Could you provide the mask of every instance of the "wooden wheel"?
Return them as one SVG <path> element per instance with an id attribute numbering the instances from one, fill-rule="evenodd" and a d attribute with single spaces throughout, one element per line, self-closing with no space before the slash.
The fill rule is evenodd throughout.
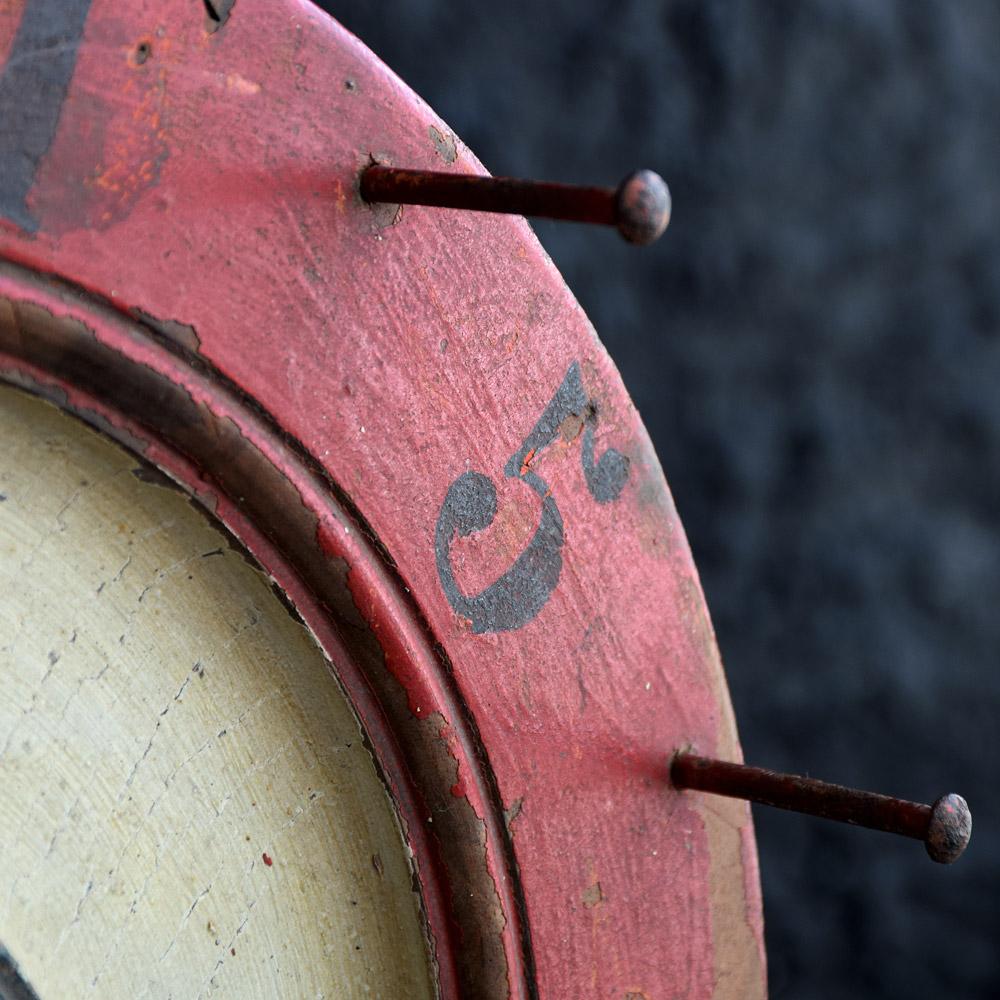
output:
<path id="1" fill-rule="evenodd" d="M 0 157 L 0 375 L 13 387 L 0 394 L 0 540 L 6 589 L 0 667 L 11 696 L 0 719 L 7 870 L 0 891 L 0 942 L 38 995 L 291 995 L 753 997 L 765 992 L 755 843 L 746 803 L 683 797 L 668 784 L 669 753 L 681 745 L 734 759 L 739 753 L 724 677 L 694 567 L 658 463 L 634 407 L 589 324 L 523 220 L 362 202 L 358 174 L 373 161 L 477 174 L 482 168 L 440 120 L 357 41 L 305 2 L 258 5 L 33 1 L 0 9 L 0 103 L 7 135 Z"/>

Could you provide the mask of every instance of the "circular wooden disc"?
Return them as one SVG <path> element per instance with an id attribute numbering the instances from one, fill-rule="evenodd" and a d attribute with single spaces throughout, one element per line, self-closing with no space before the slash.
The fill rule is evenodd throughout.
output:
<path id="1" fill-rule="evenodd" d="M 306 3 L 213 4 L 214 18 L 184 0 L 130 4 L 44 1 L 0 9 L 1 94 L 8 136 L 0 159 L 0 374 L 86 417 L 183 483 L 251 550 L 329 651 L 342 642 L 352 656 L 331 658 L 372 742 L 412 850 L 442 995 L 752 997 L 764 993 L 760 900 L 753 833 L 747 806 L 676 793 L 668 784 L 667 759 L 680 746 L 738 759 L 735 727 L 709 619 L 684 535 L 648 436 L 596 335 L 523 220 L 421 208 L 369 207 L 356 196 L 358 171 L 374 159 L 414 167 L 481 173 L 482 167 L 439 119 L 355 39 Z M 32 56 L 59 38 L 59 60 Z"/>

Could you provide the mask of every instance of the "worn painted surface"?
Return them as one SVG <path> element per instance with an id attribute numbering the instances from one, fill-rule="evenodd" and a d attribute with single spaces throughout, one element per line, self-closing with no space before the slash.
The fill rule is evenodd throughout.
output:
<path id="1" fill-rule="evenodd" d="M 340 506 L 327 483 L 261 414 L 216 380 L 203 377 L 118 313 L 99 308 L 84 296 L 8 264 L 0 267 L 0 339 L 9 354 L 0 356 L 5 379 L 57 402 L 167 471 L 225 523 L 261 561 L 330 654 L 364 724 L 405 827 L 415 859 L 443 995 L 504 993 L 509 965 L 504 944 L 518 935 L 515 883 L 495 845 L 503 843 L 482 754 L 452 684 L 405 594 L 355 521 Z M 463 776 L 463 797 L 452 795 L 458 766 Z M 504 895 L 503 907 L 480 904 Z M 484 853 L 482 841 L 492 823 L 493 831 Z M 498 987 L 486 989 L 486 977 Z"/>
<path id="2" fill-rule="evenodd" d="M 356 197 L 357 171 L 372 160 L 432 169 L 482 170 L 442 122 L 350 36 L 305 3 L 231 4 L 224 22 L 187 3 L 119 5 L 93 0 L 51 141 L 33 164 L 30 188 L 1 192 L 0 255 L 28 268 L 61 277 L 150 325 L 117 324 L 96 305 L 6 270 L 0 291 L 10 302 L 45 301 L 40 314 L 21 304 L 0 315 L 7 376 L 99 417 L 201 495 L 276 576 L 322 640 L 323 614 L 333 614 L 343 637 L 356 616 L 355 676 L 344 680 L 370 730 L 384 715 L 394 740 L 386 770 L 415 851 L 446 996 L 476 984 L 482 995 L 747 997 L 764 993 L 760 906 L 750 814 L 740 803 L 714 810 L 667 787 L 666 757 L 680 745 L 738 757 L 734 724 L 712 631 L 684 536 L 647 435 L 593 330 L 522 220 L 412 207 L 369 209 Z M 14 61 L 45 58 L 24 48 L 21 5 L 0 8 L 0 95 Z M 282 485 L 250 476 L 246 440 L 288 479 L 314 525 L 274 504 Z M 351 608 L 327 599 L 334 559 L 345 559 Z M 53 314 L 74 318 L 76 333 L 37 337 Z M 270 430 L 257 439 L 250 424 L 264 413 Z M 156 379 L 184 387 L 175 401 Z M 109 351 L 130 357 L 124 368 L 106 359 Z M 128 371 L 146 389 L 110 377 Z"/>

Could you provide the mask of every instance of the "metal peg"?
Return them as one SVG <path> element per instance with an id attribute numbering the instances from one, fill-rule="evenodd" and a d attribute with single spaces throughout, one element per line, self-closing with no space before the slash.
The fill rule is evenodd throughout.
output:
<path id="1" fill-rule="evenodd" d="M 576 186 L 519 179 L 405 169 L 375 164 L 366 168 L 360 177 L 360 194 L 365 201 L 429 206 L 540 217 L 615 226 L 626 241 L 641 245 L 652 243 L 663 233 L 670 219 L 671 199 L 668 187 L 659 175 L 649 170 L 639 170 L 626 177 L 617 188 Z"/>
<path id="2" fill-rule="evenodd" d="M 702 757 L 686 751 L 674 755 L 670 768 L 671 780 L 676 787 L 732 797 L 901 835 L 923 841 L 931 860 L 950 865 L 962 855 L 971 837 L 971 814 L 965 799 L 954 793 L 942 796 L 931 806 L 803 777 Z"/>

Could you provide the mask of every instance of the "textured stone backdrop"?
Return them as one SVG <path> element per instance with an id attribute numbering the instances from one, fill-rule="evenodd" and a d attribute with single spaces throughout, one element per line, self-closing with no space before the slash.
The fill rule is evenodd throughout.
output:
<path id="1" fill-rule="evenodd" d="M 540 222 L 535 228 L 614 356 L 653 436 L 691 541 L 715 622 L 749 761 L 926 800 L 951 789 L 967 794 L 977 824 L 969 853 L 954 869 L 938 869 L 915 843 L 757 809 L 772 994 L 776 998 L 994 997 L 1000 987 L 1000 839 L 997 828 L 1000 607 L 1000 6 L 992 0 L 806 0 L 802 2 L 476 2 L 328 0 L 326 6 L 431 103 L 494 173 L 613 184 L 633 166 L 650 166 L 666 176 L 674 193 L 675 217 L 661 244 L 644 251 L 625 246 L 613 233 Z"/>

